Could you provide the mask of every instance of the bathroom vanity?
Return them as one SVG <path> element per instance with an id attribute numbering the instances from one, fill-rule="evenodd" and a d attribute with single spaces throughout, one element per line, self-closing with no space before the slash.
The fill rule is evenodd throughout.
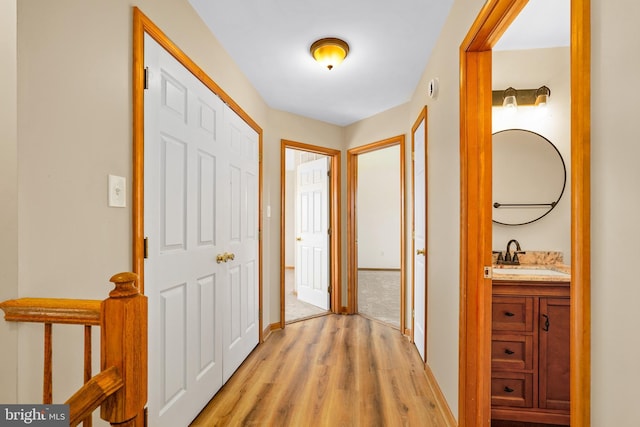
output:
<path id="1" fill-rule="evenodd" d="M 561 425 L 569 425 L 570 385 L 570 276 L 567 269 L 545 266 L 505 266 L 493 269 L 492 326 L 492 376 L 491 389 L 492 419 Z"/>

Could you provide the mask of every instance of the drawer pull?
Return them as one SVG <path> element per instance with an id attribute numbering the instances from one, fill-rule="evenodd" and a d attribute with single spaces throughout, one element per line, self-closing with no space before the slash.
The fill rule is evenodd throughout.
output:
<path id="1" fill-rule="evenodd" d="M 509 317 L 513 317 L 515 314 L 511 312 L 508 311 L 504 313 L 505 315 L 505 316 Z"/>
<path id="2" fill-rule="evenodd" d="M 514 392 L 515 390 L 507 386 L 505 386 L 504 389 L 505 392 L 510 393 Z"/>
<path id="3" fill-rule="evenodd" d="M 515 352 L 507 348 L 506 350 L 505 348 L 505 352 L 507 355 L 511 355 L 515 353 Z"/>

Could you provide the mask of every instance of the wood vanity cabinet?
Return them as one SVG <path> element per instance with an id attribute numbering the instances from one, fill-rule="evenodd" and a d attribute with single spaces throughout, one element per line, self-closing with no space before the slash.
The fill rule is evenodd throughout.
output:
<path id="1" fill-rule="evenodd" d="M 570 349 L 570 282 L 493 280 L 492 318 L 492 380 L 491 385 L 492 419 L 521 422 L 569 425 Z"/>

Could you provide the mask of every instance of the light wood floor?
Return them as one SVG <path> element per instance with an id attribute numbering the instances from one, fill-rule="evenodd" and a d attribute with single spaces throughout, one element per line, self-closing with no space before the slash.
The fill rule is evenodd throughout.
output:
<path id="1" fill-rule="evenodd" d="M 328 315 L 285 326 L 285 330 L 274 332 L 265 343 L 257 348 L 190 426 L 415 426 L 438 427 L 447 425 L 439 411 L 415 347 L 394 328 L 360 316 Z"/>

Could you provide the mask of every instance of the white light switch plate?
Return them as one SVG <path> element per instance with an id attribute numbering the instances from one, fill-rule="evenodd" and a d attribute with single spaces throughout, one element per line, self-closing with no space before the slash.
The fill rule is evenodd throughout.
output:
<path id="1" fill-rule="evenodd" d="M 126 181 L 125 177 L 123 177 L 112 175 L 108 175 L 108 207 L 126 207 Z"/>

